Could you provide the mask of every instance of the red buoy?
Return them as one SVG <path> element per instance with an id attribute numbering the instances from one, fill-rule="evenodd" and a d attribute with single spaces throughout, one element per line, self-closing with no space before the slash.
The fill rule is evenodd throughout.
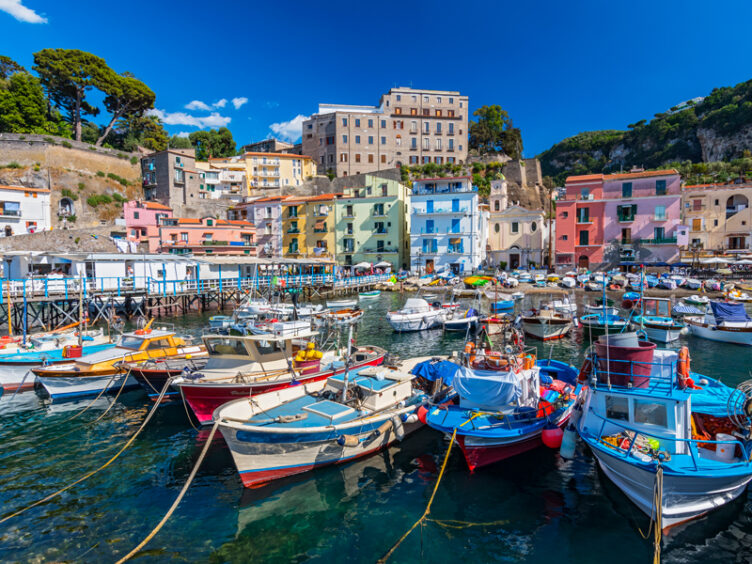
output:
<path id="1" fill-rule="evenodd" d="M 424 424 L 426 424 L 427 417 L 428 413 L 428 409 L 424 406 L 420 406 L 417 412 L 418 420 Z"/>
<path id="2" fill-rule="evenodd" d="M 543 429 L 542 434 L 542 443 L 549 448 L 555 449 L 559 449 L 562 443 L 563 436 L 563 432 L 558 426 L 552 425 Z"/>

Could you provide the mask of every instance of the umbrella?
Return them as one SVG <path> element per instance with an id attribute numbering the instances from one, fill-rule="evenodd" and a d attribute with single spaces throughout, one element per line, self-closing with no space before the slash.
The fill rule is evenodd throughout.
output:
<path id="1" fill-rule="evenodd" d="M 699 262 L 702 264 L 727 264 L 731 261 L 718 257 L 714 257 L 712 258 L 704 259 Z"/>
<path id="2" fill-rule="evenodd" d="M 381 261 L 374 266 L 377 268 L 385 268 L 390 267 L 393 265 L 392 264 L 386 261 Z"/>
<path id="3" fill-rule="evenodd" d="M 372 267 L 371 263 L 366 262 L 362 262 L 357 264 L 353 267 L 356 269 L 368 269 Z"/>
<path id="4" fill-rule="evenodd" d="M 748 259 L 744 258 L 746 259 L 739 260 L 733 263 L 736 265 L 752 265 L 752 260 Z"/>

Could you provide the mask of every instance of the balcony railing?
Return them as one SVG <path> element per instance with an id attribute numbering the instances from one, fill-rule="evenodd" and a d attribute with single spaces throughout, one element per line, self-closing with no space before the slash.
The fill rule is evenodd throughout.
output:
<path id="1" fill-rule="evenodd" d="M 325 227 L 323 228 L 314 228 L 313 232 L 316 233 L 327 233 L 328 231 L 329 230 Z"/>
<path id="2" fill-rule="evenodd" d="M 638 239 L 642 244 L 649 245 L 674 244 L 678 243 L 676 237 L 664 237 L 662 238 L 652 238 L 648 239 L 644 238 Z"/>
<path id="3" fill-rule="evenodd" d="M 464 247 L 460 246 L 459 247 L 453 246 L 449 246 L 448 249 L 448 254 L 464 254 Z"/>
<path id="4" fill-rule="evenodd" d="M 301 233 L 300 229 L 296 228 L 291 228 L 287 230 L 286 233 L 293 234 L 299 234 Z"/>
<path id="5" fill-rule="evenodd" d="M 367 254 L 386 254 L 399 253 L 399 250 L 395 248 L 380 248 L 366 248 L 361 251 Z"/>
<path id="6" fill-rule="evenodd" d="M 470 209 L 469 206 L 462 206 L 458 208 L 446 207 L 435 208 L 432 210 L 425 210 L 418 208 L 413 208 L 413 214 L 419 215 L 452 214 L 462 214 L 469 213 Z"/>

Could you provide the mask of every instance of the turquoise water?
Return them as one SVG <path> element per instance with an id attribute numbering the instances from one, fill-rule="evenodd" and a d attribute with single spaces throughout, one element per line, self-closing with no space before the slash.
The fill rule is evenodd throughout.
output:
<path id="1" fill-rule="evenodd" d="M 169 522 L 138 558 L 141 562 L 376 562 L 422 513 L 433 488 L 447 445 L 443 436 L 425 428 L 382 454 L 341 466 L 328 468 L 255 490 L 243 489 L 223 440 L 216 438 L 189 492 Z M 565 462 L 554 452 L 543 448 L 470 474 L 459 451 L 452 452 L 431 513 L 436 518 L 495 524 L 463 529 L 444 529 L 431 522 L 414 532 L 395 553 L 391 562 L 414 562 L 420 559 L 436 562 L 647 562 L 652 556 L 652 543 L 642 539 L 637 529 L 647 530 L 648 520 L 602 475 L 589 452 L 579 443 L 575 459 Z M 105 470 L 53 500 L 0 525 L 0 561 L 45 562 L 112 562 L 130 551 L 157 524 L 180 490 L 209 432 L 195 432 L 188 423 L 182 405 L 163 406 L 130 449 Z M 32 503 L 107 461 L 135 431 L 152 404 L 141 391 L 124 393 L 99 422 L 94 422 L 113 401 L 102 397 L 88 411 L 70 420 L 92 401 L 49 403 L 30 393 L 0 398 L 0 498 L 3 515 Z M 671 532 L 664 548 L 664 562 L 746 562 L 752 555 L 752 505 L 748 494 L 702 520 Z M 404 297 L 386 293 L 369 306 L 358 331 L 358 342 L 380 345 L 403 358 L 462 349 L 464 335 L 450 336 L 438 331 L 399 335 L 392 332 L 384 317 L 386 310 L 399 308 Z M 749 377 L 750 349 L 689 338 L 693 370 L 718 377 L 731 386 Z M 578 364 L 583 350 L 582 335 L 576 333 L 552 346 L 539 344 L 539 355 Z M 197 334 L 206 317 L 184 317 L 181 327 Z"/>

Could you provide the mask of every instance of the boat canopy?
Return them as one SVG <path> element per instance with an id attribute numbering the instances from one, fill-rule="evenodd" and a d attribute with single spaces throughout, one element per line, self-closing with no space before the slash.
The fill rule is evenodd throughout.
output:
<path id="1" fill-rule="evenodd" d="M 420 298 L 410 298 L 406 300 L 406 301 L 402 309 L 403 311 L 422 312 L 429 311 L 430 307 L 429 303 L 425 300 Z"/>
<path id="2" fill-rule="evenodd" d="M 711 306 L 715 319 L 718 324 L 725 322 L 739 322 L 752 321 L 752 319 L 747 314 L 743 304 L 730 302 L 711 302 Z"/>
<path id="3" fill-rule="evenodd" d="M 411 374 L 425 379 L 431 382 L 441 379 L 445 385 L 452 386 L 457 372 L 460 368 L 459 364 L 444 360 L 440 361 L 428 360 L 418 364 L 412 369 Z"/>
<path id="4" fill-rule="evenodd" d="M 464 406 L 490 410 L 499 409 L 518 402 L 522 395 L 522 388 L 520 378 L 512 371 L 497 371 L 475 370 L 465 367 L 461 367 L 454 376 L 453 386 L 460 396 Z"/>

